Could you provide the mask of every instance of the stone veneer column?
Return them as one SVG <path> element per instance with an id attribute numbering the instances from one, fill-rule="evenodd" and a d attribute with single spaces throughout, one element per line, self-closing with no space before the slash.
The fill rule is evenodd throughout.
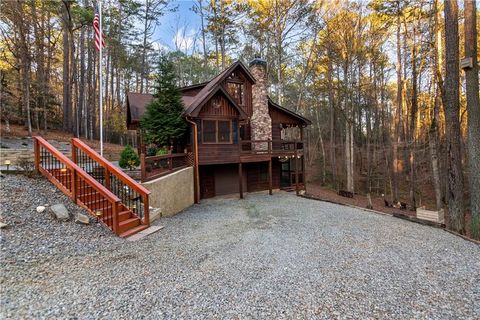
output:
<path id="1" fill-rule="evenodd" d="M 265 140 L 272 139 L 272 122 L 269 114 L 268 103 L 267 83 L 266 68 L 267 64 L 265 60 L 257 57 L 249 63 L 250 70 L 256 81 L 255 85 L 252 86 L 252 103 L 253 113 L 250 120 L 251 130 L 251 140 Z M 267 150 L 269 144 L 265 143 L 258 143 L 253 146 L 253 150 Z"/>

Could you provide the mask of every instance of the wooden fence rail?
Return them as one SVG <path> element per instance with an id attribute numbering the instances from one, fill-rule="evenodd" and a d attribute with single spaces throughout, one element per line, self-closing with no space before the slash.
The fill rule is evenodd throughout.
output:
<path id="1" fill-rule="evenodd" d="M 292 154 L 296 151 L 300 151 L 303 150 L 303 141 L 273 140 L 240 140 L 239 145 L 239 150 L 241 154 L 247 154 L 266 153 L 270 154 L 275 153 L 286 153 L 291 152 Z"/>
<path id="2" fill-rule="evenodd" d="M 151 156 L 147 157 L 145 154 L 141 154 L 141 181 L 143 182 L 150 181 L 175 171 L 179 170 L 188 166 L 187 159 L 187 153 L 179 153 L 177 154 L 170 154 L 158 156 Z"/>

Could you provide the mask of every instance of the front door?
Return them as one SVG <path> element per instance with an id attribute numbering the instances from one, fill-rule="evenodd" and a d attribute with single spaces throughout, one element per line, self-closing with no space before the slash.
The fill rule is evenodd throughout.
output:
<path id="1" fill-rule="evenodd" d="M 293 182 L 292 179 L 292 172 L 294 175 L 294 171 L 291 170 L 291 162 L 292 161 L 288 160 L 284 162 L 281 162 L 281 167 L 280 186 L 281 188 L 285 188 L 291 186 Z"/>

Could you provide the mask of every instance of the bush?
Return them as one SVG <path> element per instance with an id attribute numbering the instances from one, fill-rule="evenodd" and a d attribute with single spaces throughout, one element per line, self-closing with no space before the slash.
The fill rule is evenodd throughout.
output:
<path id="1" fill-rule="evenodd" d="M 120 159 L 119 164 L 121 168 L 128 168 L 131 170 L 133 169 L 140 164 L 140 160 L 138 156 L 135 152 L 131 145 L 127 145 L 120 155 Z"/>
<path id="2" fill-rule="evenodd" d="M 17 166 L 21 168 L 22 173 L 28 177 L 32 177 L 35 176 L 35 165 L 34 160 L 29 157 L 25 157 L 25 156 L 17 159 Z"/>
<path id="3" fill-rule="evenodd" d="M 167 148 L 161 148 L 157 150 L 156 155 L 159 156 L 168 154 L 168 152 Z"/>
<path id="4" fill-rule="evenodd" d="M 157 155 L 158 147 L 156 146 L 149 146 L 148 148 L 147 146 L 146 152 L 146 156 L 153 156 Z"/>

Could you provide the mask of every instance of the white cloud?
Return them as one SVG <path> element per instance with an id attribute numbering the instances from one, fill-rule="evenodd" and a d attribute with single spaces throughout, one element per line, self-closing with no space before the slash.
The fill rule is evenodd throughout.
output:
<path id="1" fill-rule="evenodd" d="M 185 28 L 180 28 L 175 34 L 172 40 L 173 43 L 175 47 L 182 51 L 186 51 L 193 47 L 194 42 L 195 32 L 193 29 L 192 29 L 188 31 L 185 30 Z"/>

